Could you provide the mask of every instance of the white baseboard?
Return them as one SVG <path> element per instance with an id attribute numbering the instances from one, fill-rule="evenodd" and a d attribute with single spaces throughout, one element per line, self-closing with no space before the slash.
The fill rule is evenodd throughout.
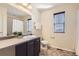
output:
<path id="1" fill-rule="evenodd" d="M 68 51 L 75 52 L 75 50 L 70 49 L 60 48 L 62 47 L 51 46 L 52 48 L 56 48 Z"/>

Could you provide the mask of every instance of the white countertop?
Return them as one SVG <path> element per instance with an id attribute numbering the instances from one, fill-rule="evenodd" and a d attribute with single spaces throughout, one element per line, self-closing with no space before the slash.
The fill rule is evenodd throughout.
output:
<path id="1" fill-rule="evenodd" d="M 33 35 L 28 35 L 30 36 L 25 36 L 22 38 L 15 38 L 3 40 L 0 41 L 0 49 L 1 49 L 11 46 L 19 44 L 33 39 L 33 38 L 37 38 L 37 37 Z"/>

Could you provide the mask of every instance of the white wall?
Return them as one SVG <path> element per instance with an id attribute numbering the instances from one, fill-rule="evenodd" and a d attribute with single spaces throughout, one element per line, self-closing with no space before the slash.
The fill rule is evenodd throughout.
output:
<path id="1" fill-rule="evenodd" d="M 0 36 L 7 36 L 7 8 L 5 8 L 0 6 L 0 23 L 1 21 L 0 28 L 0 33 L 1 31 Z"/>
<path id="2" fill-rule="evenodd" d="M 33 29 L 32 33 L 35 35 L 40 36 L 41 34 L 41 30 L 40 26 L 38 25 L 41 25 L 40 13 L 38 9 L 33 6 L 33 3 L 32 5 L 32 17 L 33 25 Z M 39 26 L 39 29 L 36 28 L 38 28 Z M 36 27 L 35 28 L 35 26 L 36 26 Z"/>
<path id="3" fill-rule="evenodd" d="M 77 9 L 79 6 L 79 5 L 75 4 L 64 4 L 62 5 L 56 6 L 52 8 L 41 13 L 42 25 L 43 28 L 42 29 L 43 38 L 48 41 L 51 46 L 56 48 L 65 49 L 63 50 L 75 51 L 75 47 L 76 35 L 76 21 Z M 53 26 L 54 20 L 53 15 L 54 13 L 63 12 L 61 11 L 65 11 L 65 33 L 54 33 L 54 24 Z"/>

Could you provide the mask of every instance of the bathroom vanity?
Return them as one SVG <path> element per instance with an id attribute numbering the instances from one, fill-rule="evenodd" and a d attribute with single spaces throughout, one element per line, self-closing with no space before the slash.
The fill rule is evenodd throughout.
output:
<path id="1" fill-rule="evenodd" d="M 40 52 L 40 37 L 37 37 L 33 35 L 28 35 L 28 36 L 25 36 L 21 38 L 11 38 L 6 40 L 2 40 L 0 41 L 0 49 L 1 50 L 0 53 L 3 53 L 3 55 L 7 56 L 7 53 L 9 57 L 10 54 L 9 54 L 10 51 L 12 53 L 12 51 L 11 51 L 12 49 L 9 50 L 9 48 L 8 47 L 14 46 L 15 49 L 14 48 L 15 56 L 38 56 Z M 1 51 L 4 50 L 3 52 Z M 7 47 L 8 49 L 6 49 Z M 6 51 L 4 49 L 6 49 Z M 8 53 L 7 50 L 8 50 Z M 4 53 L 3 53 L 4 52 Z"/>
<path id="2" fill-rule="evenodd" d="M 40 38 L 33 38 L 33 39 L 25 42 L 18 45 L 17 44 L 15 48 L 16 48 L 15 52 L 16 50 L 16 56 L 38 56 L 40 52 Z"/>

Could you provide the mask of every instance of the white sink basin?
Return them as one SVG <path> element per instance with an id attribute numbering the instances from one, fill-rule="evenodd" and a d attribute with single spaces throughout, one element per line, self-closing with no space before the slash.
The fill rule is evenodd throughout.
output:
<path id="1" fill-rule="evenodd" d="M 27 39 L 27 40 L 38 37 L 34 35 L 27 35 L 29 36 L 24 36 L 23 39 Z"/>

